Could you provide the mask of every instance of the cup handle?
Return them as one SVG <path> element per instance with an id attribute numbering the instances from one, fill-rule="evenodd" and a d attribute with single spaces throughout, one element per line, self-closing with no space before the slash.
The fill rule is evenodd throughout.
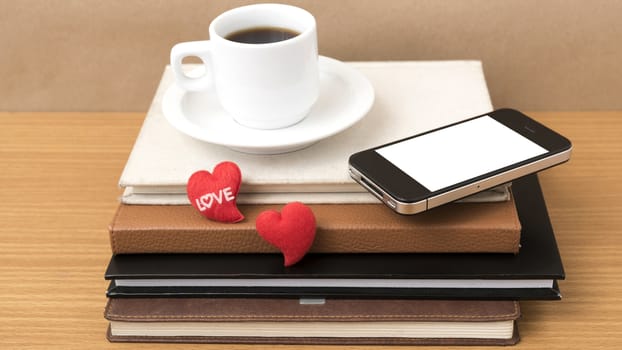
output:
<path id="1" fill-rule="evenodd" d="M 211 45 L 209 40 L 203 41 L 184 42 L 176 44 L 171 50 L 170 63 L 172 68 L 178 85 L 185 90 L 194 91 L 206 90 L 212 83 L 211 77 L 207 74 L 210 64 L 210 49 Z M 189 77 L 183 72 L 182 62 L 184 57 L 195 56 L 201 59 L 205 68 L 205 73 L 198 77 Z"/>

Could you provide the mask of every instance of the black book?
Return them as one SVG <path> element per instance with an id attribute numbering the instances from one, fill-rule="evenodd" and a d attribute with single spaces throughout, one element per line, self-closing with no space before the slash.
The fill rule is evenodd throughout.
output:
<path id="1" fill-rule="evenodd" d="M 513 182 L 513 191 L 522 227 L 520 252 L 516 255 L 483 253 L 465 254 L 309 254 L 294 266 L 284 267 L 281 254 L 138 254 L 116 255 L 112 257 L 104 278 L 112 281 L 106 295 L 111 297 L 198 296 L 313 297 L 402 298 L 503 299 L 561 299 L 557 281 L 565 278 L 563 266 L 538 180 L 536 175 L 531 175 Z"/>

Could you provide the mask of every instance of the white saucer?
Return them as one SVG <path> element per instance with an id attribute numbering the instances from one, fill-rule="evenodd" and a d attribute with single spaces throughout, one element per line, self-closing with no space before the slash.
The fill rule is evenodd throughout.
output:
<path id="1" fill-rule="evenodd" d="M 318 141 L 336 134 L 348 128 L 363 118 L 372 106 L 374 99 L 374 90 L 368 79 L 355 69 L 340 61 L 320 55 L 319 59 L 320 77 L 320 96 L 307 117 L 297 124 L 286 128 L 271 130 L 263 130 L 248 128 L 237 123 L 223 110 L 213 90 L 198 92 L 187 92 L 173 83 L 165 92 L 162 102 L 163 114 L 170 124 L 183 133 L 199 140 L 228 147 L 237 151 L 256 154 L 275 154 L 289 152 L 305 148 Z"/>

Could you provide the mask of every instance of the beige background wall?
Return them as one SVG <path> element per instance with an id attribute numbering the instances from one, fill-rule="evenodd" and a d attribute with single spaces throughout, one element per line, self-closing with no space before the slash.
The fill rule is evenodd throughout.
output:
<path id="1" fill-rule="evenodd" d="M 606 0 L 586 1 L 484 0 L 302 0 L 284 2 L 302 6 L 314 13 L 318 21 L 320 53 L 343 60 L 412 60 L 479 59 L 483 61 L 494 104 L 530 110 L 585 110 L 622 109 L 622 1 Z M 211 19 L 226 9 L 255 1 L 229 0 L 128 0 L 122 1 L 80 0 L 0 0 L 0 111 L 146 111 L 168 57 L 169 49 L 175 42 L 207 39 L 207 26 Z"/>

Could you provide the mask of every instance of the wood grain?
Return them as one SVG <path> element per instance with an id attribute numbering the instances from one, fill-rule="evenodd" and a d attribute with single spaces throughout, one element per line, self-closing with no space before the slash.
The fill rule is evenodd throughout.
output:
<path id="1" fill-rule="evenodd" d="M 0 349 L 91 349 L 112 348 L 121 349 L 186 348 L 223 348 L 217 345 L 109 344 L 104 337 L 107 324 L 102 315 L 105 302 L 103 273 L 110 255 L 107 227 L 114 212 L 120 192 L 117 181 L 145 115 L 138 113 L 0 113 Z M 575 146 L 570 163 L 542 172 L 541 180 L 568 278 L 560 283 L 564 299 L 558 302 L 523 302 L 523 319 L 519 323 L 522 340 L 518 347 L 526 349 L 619 348 L 622 343 L 622 292 L 620 270 L 622 265 L 621 204 L 622 112 L 591 112 L 530 113 L 537 119 L 568 136 Z M 274 346 L 239 346 L 227 346 L 236 349 L 270 349 Z M 296 347 L 278 346 L 284 349 Z"/>

